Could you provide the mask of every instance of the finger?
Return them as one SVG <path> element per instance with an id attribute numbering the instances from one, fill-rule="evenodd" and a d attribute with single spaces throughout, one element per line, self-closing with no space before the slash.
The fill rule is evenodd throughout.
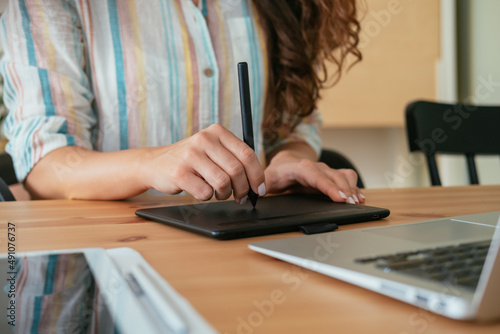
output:
<path id="1" fill-rule="evenodd" d="M 358 176 L 356 172 L 352 169 L 338 169 L 338 172 L 344 175 L 344 176 L 348 183 L 352 193 L 356 194 Z"/>
<path id="2" fill-rule="evenodd" d="M 326 165 L 321 163 L 317 167 L 331 179 L 333 183 L 335 183 L 341 192 L 341 195 L 346 197 L 346 202 L 352 204 L 356 203 L 360 203 L 360 202 L 357 196 L 356 188 L 352 189 L 352 175 L 349 175 L 349 173 L 345 173 L 340 170 L 332 169 Z"/>
<path id="3" fill-rule="evenodd" d="M 179 189 L 184 190 L 189 193 L 197 199 L 205 201 L 210 199 L 213 195 L 213 189 L 210 185 L 205 182 L 205 180 L 195 173 L 192 169 L 188 169 L 183 167 L 178 170 L 174 173 L 175 179 L 175 184 Z"/>
<path id="4" fill-rule="evenodd" d="M 254 192 L 260 196 L 264 196 L 266 193 L 265 181 L 265 177 L 264 170 L 257 157 L 255 153 L 249 146 L 242 142 L 238 152 L 236 156 L 241 163 L 244 168 L 247 179 L 250 186 Z"/>
<path id="5" fill-rule="evenodd" d="M 235 199 L 237 200 L 243 198 L 248 194 L 250 187 L 248 178 L 245 172 L 245 168 L 241 162 L 230 152 L 223 146 L 218 143 L 211 143 L 207 149 L 206 153 L 209 159 L 214 163 L 229 176 L 232 190 Z"/>
<path id="6" fill-rule="evenodd" d="M 227 199 L 232 194 L 231 181 L 229 176 L 210 159 L 206 154 L 206 147 L 203 147 L 199 142 L 197 146 L 191 146 L 183 148 L 184 157 L 182 167 L 192 171 L 192 174 L 199 176 L 203 180 L 207 182 L 215 193 L 217 199 Z M 206 138 L 208 143 L 211 138 Z M 186 183 L 182 186 L 186 187 Z M 188 180 L 192 181 L 192 178 Z"/>
<path id="7" fill-rule="evenodd" d="M 232 187 L 231 180 L 228 174 L 216 164 L 206 155 L 202 154 L 203 155 L 195 156 L 192 160 L 193 166 L 196 166 L 196 170 L 200 175 L 213 189 L 215 193 L 216 199 L 222 200 L 226 199 L 230 197 L 232 193 Z"/>
<path id="8" fill-rule="evenodd" d="M 297 166 L 295 174 L 295 179 L 304 186 L 313 188 L 318 190 L 329 197 L 334 201 L 339 202 L 344 202 L 349 201 L 349 197 L 344 194 L 336 183 L 335 184 L 329 174 L 327 175 L 318 164 L 308 160 L 302 160 Z M 354 203 L 353 199 L 351 197 L 352 203 Z"/>
<path id="9" fill-rule="evenodd" d="M 227 178 L 229 178 L 230 186 L 234 193 L 235 199 L 240 199 L 247 195 L 250 186 L 243 164 L 235 157 L 233 153 L 226 148 L 224 143 L 228 143 L 232 146 L 242 142 L 228 130 L 218 124 L 214 124 L 193 136 L 191 140 L 196 150 L 202 151 L 205 156 L 209 159 L 211 163 L 204 167 L 200 163 L 206 164 L 206 161 L 199 161 L 192 167 L 198 170 L 204 170 L 204 177 L 207 177 L 207 182 L 213 185 L 218 199 L 224 199 L 228 198 L 228 193 L 226 187 Z M 219 171 L 213 170 L 213 164 L 217 166 L 219 170 L 224 171 L 225 176 L 220 175 Z M 221 185 L 218 185 L 220 181 Z"/>
<path id="10" fill-rule="evenodd" d="M 336 184 L 340 191 L 341 191 L 345 194 L 347 198 L 346 201 L 351 204 L 358 203 L 359 203 L 359 199 L 357 197 L 355 191 L 354 193 L 352 189 L 349 184 L 349 183 L 343 174 L 339 172 L 334 170 L 331 170 L 327 172 L 327 174 L 332 181 Z"/>
<path id="11" fill-rule="evenodd" d="M 364 202 L 364 199 L 358 187 L 357 188 L 358 177 L 357 173 L 352 169 L 341 169 L 338 171 L 344 175 L 351 188 L 352 195 L 356 202 L 357 203 Z"/>
<path id="12" fill-rule="evenodd" d="M 216 130 L 219 131 L 219 136 L 220 144 L 226 148 L 236 159 L 238 159 L 244 168 L 245 174 L 251 187 L 255 193 L 257 193 L 261 196 L 265 195 L 265 178 L 263 169 L 254 151 L 245 143 L 238 138 L 228 130 L 219 126 Z"/>
<path id="13" fill-rule="evenodd" d="M 358 188 L 357 189 L 357 195 L 360 201 L 360 203 L 365 203 L 366 199 L 362 191 Z"/>
<path id="14" fill-rule="evenodd" d="M 319 168 L 332 179 L 346 196 L 349 203 L 360 203 L 360 200 L 358 196 L 358 190 L 356 185 L 357 181 L 357 175 L 355 171 L 351 169 L 332 169 L 327 166 L 323 164 L 319 164 Z"/>

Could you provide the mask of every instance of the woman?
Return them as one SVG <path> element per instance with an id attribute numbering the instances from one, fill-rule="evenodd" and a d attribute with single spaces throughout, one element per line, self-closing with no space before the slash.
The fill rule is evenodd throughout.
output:
<path id="1" fill-rule="evenodd" d="M 337 79 L 349 54 L 362 58 L 357 47 L 359 27 L 354 0 L 164 0 L 144 1 L 22 0 L 10 2 L 1 24 L 1 37 L 5 52 L 1 68 L 6 81 L 5 102 L 10 111 L 4 127 L 9 140 L 8 149 L 15 162 L 17 175 L 34 198 L 122 199 L 153 189 L 169 194 L 187 191 L 200 200 L 229 198 L 232 194 L 237 202 L 244 203 L 250 186 L 259 195 L 295 188 L 318 189 L 335 201 L 363 202 L 364 198 L 356 185 L 357 176 L 353 170 L 334 170 L 316 161 L 321 147 L 318 133 L 320 118 L 315 106 L 326 77 L 325 61 L 333 61 L 337 66 Z M 239 61 L 249 62 L 256 154 L 242 142 L 236 67 Z"/>

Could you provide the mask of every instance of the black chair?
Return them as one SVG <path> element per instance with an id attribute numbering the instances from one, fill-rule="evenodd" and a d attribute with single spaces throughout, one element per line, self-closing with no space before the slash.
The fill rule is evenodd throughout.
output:
<path id="1" fill-rule="evenodd" d="M 15 199 L 10 190 L 8 186 L 14 184 L 18 183 L 17 177 L 16 177 L 14 169 L 12 160 L 9 154 L 2 152 L 0 155 L 0 201 L 14 201 Z"/>
<path id="2" fill-rule="evenodd" d="M 12 159 L 10 155 L 7 153 L 4 152 L 0 153 L 0 177 L 4 180 L 7 185 L 10 185 L 18 183 L 18 181 L 15 172 Z"/>
<path id="3" fill-rule="evenodd" d="M 435 157 L 437 153 L 456 154 L 462 154 L 466 156 L 470 180 L 470 184 L 479 184 L 478 176 L 474 159 L 475 155 L 500 155 L 500 106 L 478 106 L 458 104 L 447 104 L 424 101 L 416 101 L 408 105 L 406 109 L 406 123 L 409 146 L 411 152 L 420 151 L 425 154 L 432 185 L 441 185 L 438 169 Z"/>
<path id="4" fill-rule="evenodd" d="M 15 199 L 8 186 L 3 180 L 4 179 L 0 178 L 0 202 L 7 201 L 15 201 Z"/>
<path id="5" fill-rule="evenodd" d="M 359 172 L 355 167 L 352 162 L 343 155 L 338 152 L 331 150 L 327 149 L 323 149 L 321 153 L 319 161 L 327 164 L 330 168 L 341 169 L 345 168 L 352 169 L 358 174 L 357 187 L 360 188 L 364 188 L 364 184 L 362 180 L 361 176 Z"/>

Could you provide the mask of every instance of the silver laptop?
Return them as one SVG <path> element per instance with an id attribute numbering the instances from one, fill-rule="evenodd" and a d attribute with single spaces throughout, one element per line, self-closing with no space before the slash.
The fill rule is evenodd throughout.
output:
<path id="1" fill-rule="evenodd" d="M 485 321 L 500 319 L 500 309 L 497 304 L 500 299 L 500 212 L 494 212 L 425 221 L 415 223 L 341 231 L 291 238 L 256 242 L 249 245 L 250 249 L 380 293 L 454 319 Z"/>

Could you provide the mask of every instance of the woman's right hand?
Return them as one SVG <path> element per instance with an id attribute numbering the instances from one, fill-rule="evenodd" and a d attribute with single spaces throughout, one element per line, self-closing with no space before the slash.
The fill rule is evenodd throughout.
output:
<path id="1" fill-rule="evenodd" d="M 228 130 L 218 124 L 214 124 L 190 137 L 170 145 L 148 149 L 149 154 L 142 165 L 142 171 L 147 186 L 164 193 L 175 194 L 185 191 L 189 193 L 199 200 L 208 200 L 215 194 L 216 199 L 222 200 L 228 198 L 233 194 L 236 201 L 239 202 L 247 196 L 250 187 L 260 196 L 265 195 L 264 172 L 254 151 L 245 143 Z"/>

